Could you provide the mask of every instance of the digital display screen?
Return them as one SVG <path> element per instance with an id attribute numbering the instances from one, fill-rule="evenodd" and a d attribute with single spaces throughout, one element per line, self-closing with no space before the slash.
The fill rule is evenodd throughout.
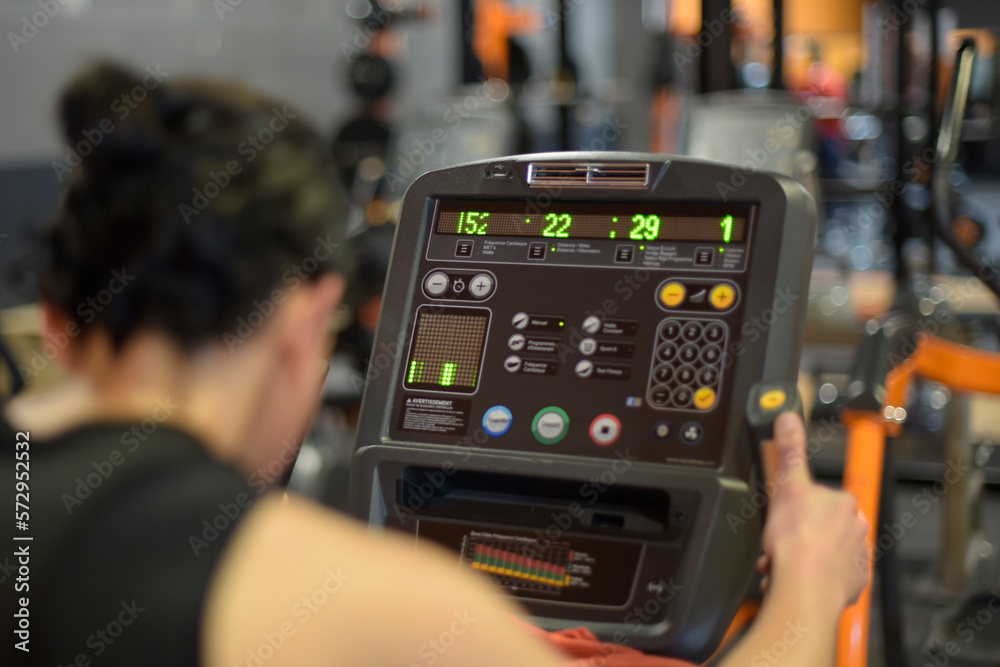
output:
<path id="1" fill-rule="evenodd" d="M 752 206 L 748 204 L 698 204 L 635 202 L 590 202 L 554 200 L 545 208 L 530 200 L 509 201 L 439 199 L 435 230 L 436 234 L 479 236 L 512 236 L 545 239 L 602 239 L 646 241 L 701 242 L 717 244 L 741 243 L 745 241 Z"/>
<path id="2" fill-rule="evenodd" d="M 417 311 L 412 343 L 404 374 L 404 386 L 409 389 L 439 390 L 460 393 L 474 393 L 478 383 L 484 345 L 489 321 L 489 311 L 477 308 L 452 308 L 433 306 L 421 306 Z"/>

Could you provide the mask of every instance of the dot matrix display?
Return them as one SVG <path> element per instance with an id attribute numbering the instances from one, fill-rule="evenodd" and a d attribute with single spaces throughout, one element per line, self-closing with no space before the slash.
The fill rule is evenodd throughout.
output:
<path id="1" fill-rule="evenodd" d="M 725 244 L 745 242 L 752 207 L 745 204 L 709 204 L 551 201 L 544 209 L 528 201 L 484 201 L 440 200 L 435 231 L 439 234 L 485 236 L 515 236 L 558 239 L 611 239 L 641 241 L 703 242 Z"/>
<path id="2" fill-rule="evenodd" d="M 481 309 L 422 306 L 418 310 L 410 353 L 405 372 L 405 386 L 410 389 L 423 389 L 440 390 L 461 393 L 473 393 L 477 386 L 489 316 L 488 311 Z"/>

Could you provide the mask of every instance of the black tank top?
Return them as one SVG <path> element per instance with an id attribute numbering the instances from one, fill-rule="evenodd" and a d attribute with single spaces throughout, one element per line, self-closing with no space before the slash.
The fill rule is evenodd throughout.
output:
<path id="1" fill-rule="evenodd" d="M 101 424 L 79 428 L 48 442 L 30 441 L 30 489 L 28 529 L 21 531 L 12 512 L 15 499 L 15 475 L 25 469 L 17 464 L 17 436 L 7 427 L 0 428 L 0 476 L 7 537 L 0 553 L 0 590 L 4 647 L 0 651 L 12 665 L 178 666 L 199 664 L 201 613 L 206 592 L 223 550 L 238 524 L 264 488 L 212 458 L 198 441 L 182 431 L 148 420 L 141 424 Z M 24 620 L 23 598 L 27 598 L 28 652 L 16 649 L 21 638 L 13 632 Z M 27 550 L 28 577 L 20 567 Z"/>

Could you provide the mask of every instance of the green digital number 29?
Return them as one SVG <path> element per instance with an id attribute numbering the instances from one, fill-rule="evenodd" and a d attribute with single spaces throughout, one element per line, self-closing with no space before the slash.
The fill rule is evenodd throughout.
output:
<path id="1" fill-rule="evenodd" d="M 629 238 L 635 240 L 653 240 L 657 238 L 659 230 L 660 222 L 659 217 L 655 215 L 645 216 L 638 214 L 631 218 L 634 226 L 629 235 Z"/>

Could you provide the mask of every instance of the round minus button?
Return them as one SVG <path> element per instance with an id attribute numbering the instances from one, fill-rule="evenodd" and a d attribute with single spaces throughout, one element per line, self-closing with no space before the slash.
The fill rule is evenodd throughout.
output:
<path id="1" fill-rule="evenodd" d="M 653 405 L 662 408 L 668 406 L 670 400 L 671 392 L 668 386 L 664 385 L 659 385 L 654 387 L 651 393 L 650 400 Z"/>
<path id="2" fill-rule="evenodd" d="M 557 406 L 549 406 L 539 411 L 534 418 L 532 424 L 532 433 L 539 442 L 546 445 L 556 444 L 564 438 L 569 429 L 569 418 L 566 412 Z"/>
<path id="3" fill-rule="evenodd" d="M 621 424 L 618 418 L 610 414 L 602 414 L 597 417 L 591 422 L 589 431 L 592 441 L 596 444 L 602 446 L 608 446 L 617 441 L 621 433 Z"/>
<path id="4" fill-rule="evenodd" d="M 683 284 L 675 281 L 668 282 L 660 289 L 659 296 L 661 303 L 668 308 L 676 308 L 682 304 L 686 295 L 686 290 Z"/>
<path id="5" fill-rule="evenodd" d="M 498 437 L 503 435 L 508 432 L 512 423 L 512 414 L 509 409 L 504 406 L 498 405 L 487 410 L 483 417 L 482 424 L 484 429 L 491 436 Z"/>
<path id="6" fill-rule="evenodd" d="M 434 297 L 439 296 L 447 291 L 449 284 L 449 279 L 448 275 L 440 271 L 436 271 L 431 273 L 425 278 L 424 285 L 425 290 L 429 296 Z"/>

